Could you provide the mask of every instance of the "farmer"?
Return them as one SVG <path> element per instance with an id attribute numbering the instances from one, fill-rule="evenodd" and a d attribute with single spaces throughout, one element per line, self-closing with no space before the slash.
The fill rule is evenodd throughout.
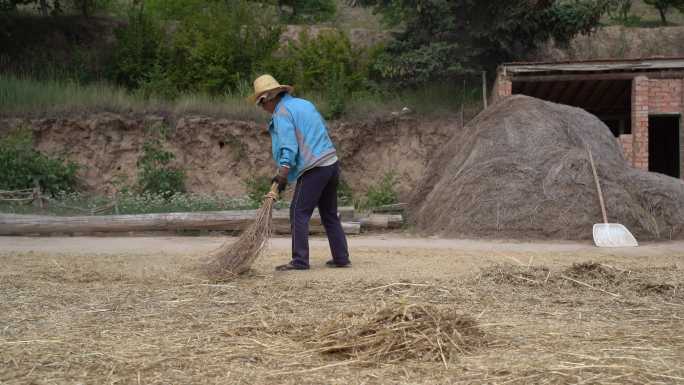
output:
<path id="1" fill-rule="evenodd" d="M 331 249 L 332 259 L 326 262 L 327 267 L 350 267 L 350 262 L 346 238 L 337 214 L 337 191 L 340 174 L 340 170 L 335 148 L 328 134 L 325 122 L 315 106 L 309 101 L 291 96 L 294 87 L 280 84 L 270 75 L 263 75 L 254 80 L 254 93 L 249 99 L 272 116 L 268 127 L 272 142 L 272 154 L 278 168 L 272 183 L 277 183 L 279 193 L 283 191 L 289 182 L 296 182 L 290 208 L 290 219 L 292 235 L 292 259 L 289 263 L 275 267 L 277 271 L 309 269 L 309 246 L 308 242 L 309 222 L 314 208 L 318 207 Z"/>

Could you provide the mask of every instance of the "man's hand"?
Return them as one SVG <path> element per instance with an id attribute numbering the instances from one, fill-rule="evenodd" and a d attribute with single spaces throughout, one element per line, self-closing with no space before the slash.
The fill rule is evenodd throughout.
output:
<path id="1" fill-rule="evenodd" d="M 278 170 L 276 176 L 272 178 L 272 183 L 277 183 L 278 185 L 278 192 L 281 193 L 284 191 L 287 185 L 288 181 L 289 167 L 285 166 L 281 166 Z"/>

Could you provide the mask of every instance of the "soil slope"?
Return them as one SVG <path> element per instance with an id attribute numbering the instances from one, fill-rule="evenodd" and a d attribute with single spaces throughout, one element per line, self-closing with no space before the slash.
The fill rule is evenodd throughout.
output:
<path id="1" fill-rule="evenodd" d="M 167 126 L 168 137 L 165 142 L 165 147 L 176 155 L 175 165 L 186 170 L 188 188 L 191 192 L 239 195 L 245 192 L 244 181 L 251 176 L 260 175 L 270 176 L 276 168 L 271 159 L 271 143 L 265 124 L 195 116 L 187 116 L 174 121 L 161 116 L 129 116 L 107 113 L 86 116 L 44 119 L 0 119 L 0 138 L 16 127 L 27 127 L 33 129 L 36 147 L 41 151 L 73 160 L 80 165 L 79 175 L 86 190 L 99 193 L 109 193 L 125 184 L 135 183 L 137 170 L 136 162 L 142 152 L 143 145 L 150 136 L 150 128 L 162 124 Z M 417 182 L 422 176 L 431 156 L 459 127 L 459 123 L 441 120 L 420 121 L 409 116 L 401 116 L 354 122 L 329 122 L 329 130 L 342 164 L 343 178 L 355 193 L 365 193 L 369 185 L 376 184 L 387 172 L 395 172 L 400 183 L 397 188 L 401 198 L 408 198 Z"/>

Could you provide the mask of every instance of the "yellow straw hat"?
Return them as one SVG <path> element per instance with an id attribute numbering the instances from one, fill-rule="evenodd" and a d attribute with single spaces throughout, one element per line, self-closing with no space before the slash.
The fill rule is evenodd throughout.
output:
<path id="1" fill-rule="evenodd" d="M 263 94 L 270 91 L 276 90 L 285 91 L 289 93 L 293 93 L 294 87 L 287 85 L 283 85 L 279 84 L 277 80 L 270 75 L 266 74 L 255 79 L 253 84 L 254 86 L 254 94 L 250 95 L 247 100 L 254 104 L 258 98 Z"/>

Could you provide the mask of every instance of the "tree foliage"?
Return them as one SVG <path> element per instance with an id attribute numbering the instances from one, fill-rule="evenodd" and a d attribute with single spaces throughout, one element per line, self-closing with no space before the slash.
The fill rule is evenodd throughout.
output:
<path id="1" fill-rule="evenodd" d="M 328 102 L 324 114 L 329 118 L 334 118 L 340 115 L 345 108 L 345 104 L 350 94 L 364 88 L 368 65 L 367 59 L 360 51 L 353 48 L 350 40 L 342 31 L 322 31 L 316 36 L 311 36 L 306 32 L 302 32 L 297 40 L 289 42 L 283 53 L 272 62 L 268 71 L 273 73 L 279 79 L 286 79 L 294 84 L 299 91 L 324 95 Z"/>
<path id="2" fill-rule="evenodd" d="M 644 0 L 645 3 L 657 9 L 658 11 L 663 25 L 668 25 L 667 16 L 670 11 L 674 9 L 684 10 L 684 0 Z"/>
<path id="3" fill-rule="evenodd" d="M 330 20 L 336 14 L 336 5 L 334 0 L 277 0 L 277 5 L 279 13 L 284 22 L 318 22 Z"/>
<path id="4" fill-rule="evenodd" d="M 379 58 L 376 69 L 383 77 L 395 79 L 403 83 L 418 83 L 460 74 L 474 70 L 491 69 L 501 62 L 523 59 L 539 45 L 551 38 L 561 44 L 567 43 L 575 35 L 592 31 L 599 23 L 600 18 L 608 8 L 611 0 L 536 0 L 512 0 L 504 2 L 495 0 L 365 0 L 365 4 L 374 6 L 383 16 L 386 21 L 404 27 L 395 41 L 389 45 L 385 55 Z"/>
<path id="5" fill-rule="evenodd" d="M 278 45 L 281 27 L 266 13 L 243 0 L 213 1 L 196 1 L 171 1 L 163 12 L 155 13 L 156 2 L 151 2 L 149 9 L 139 8 L 131 12 L 128 25 L 118 30 L 116 47 L 110 73 L 114 80 L 132 89 L 143 89 L 148 94 L 169 98 L 185 92 L 197 92 L 215 94 L 231 92 L 238 88 L 241 82 L 249 81 L 255 71 L 268 61 Z"/>

